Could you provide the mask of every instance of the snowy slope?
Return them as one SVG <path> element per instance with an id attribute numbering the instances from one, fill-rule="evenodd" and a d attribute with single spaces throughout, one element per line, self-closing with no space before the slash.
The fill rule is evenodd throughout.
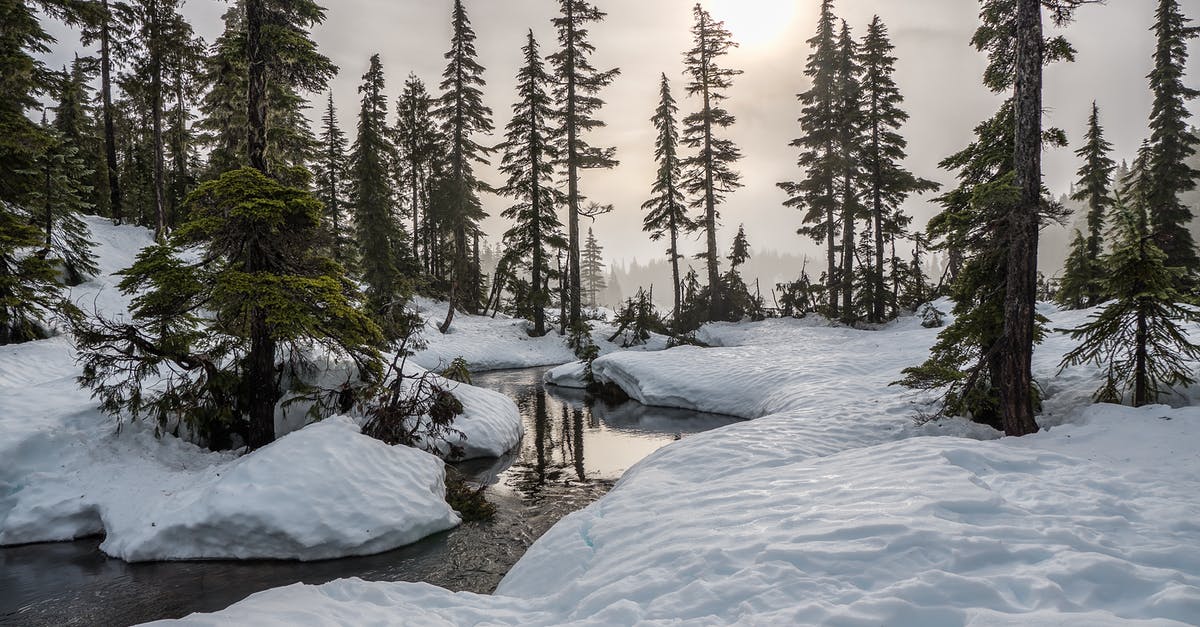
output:
<path id="1" fill-rule="evenodd" d="M 64 540 L 105 532 L 103 551 L 128 560 L 204 558 L 266 558 L 321 559 L 389 550 L 455 525 L 459 520 L 442 499 L 444 472 L 440 459 L 411 449 L 389 447 L 362 435 L 353 420 L 334 418 L 300 430 L 240 459 L 229 453 L 209 453 L 171 436 L 155 438 L 152 425 L 126 424 L 118 435 L 116 420 L 97 411 L 93 399 L 76 385 L 75 354 L 67 336 L 47 340 L 0 348 L 0 544 Z M 97 244 L 101 276 L 72 290 L 72 298 L 83 308 L 120 316 L 129 304 L 117 289 L 114 273 L 131 264 L 138 251 L 152 241 L 149 231 L 134 227 L 114 227 L 103 219 L 87 218 Z M 515 404 L 502 394 L 458 384 L 455 389 L 467 410 L 456 425 L 466 436 L 453 443 L 465 448 L 468 457 L 499 455 L 519 444 L 523 427 Z M 281 434 L 303 427 L 281 414 L 277 422 Z"/>
<path id="2" fill-rule="evenodd" d="M 320 587 L 294 586 L 258 594 L 218 614 L 189 617 L 184 624 L 361 624 L 365 623 L 549 625 L 709 624 L 956 625 L 1175 625 L 1200 623 L 1200 428 L 1200 408 L 1088 406 L 1098 373 L 1085 367 L 1055 376 L 1057 361 L 1070 342 L 1055 336 L 1037 351 L 1036 373 L 1050 395 L 1041 433 L 1023 439 L 997 439 L 995 432 L 959 421 L 917 429 L 910 414 L 922 399 L 890 385 L 902 368 L 923 359 L 936 334 L 909 318 L 878 332 L 852 331 L 811 321 L 775 321 L 754 325 L 716 325 L 705 330 L 707 340 L 724 348 L 614 354 L 596 361 L 597 371 L 647 402 L 723 412 L 757 419 L 687 438 L 657 452 L 630 470 L 608 496 L 561 521 L 535 544 L 490 597 L 451 593 L 425 585 L 336 582 Z M 1046 311 L 1058 326 L 1073 326 L 1087 314 Z"/>

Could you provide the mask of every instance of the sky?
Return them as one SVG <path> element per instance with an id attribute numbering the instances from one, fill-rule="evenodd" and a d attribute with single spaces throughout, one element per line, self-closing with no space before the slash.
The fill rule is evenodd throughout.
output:
<path id="1" fill-rule="evenodd" d="M 721 247 L 725 249 L 742 223 L 754 248 L 819 255 L 818 245 L 796 234 L 800 211 L 783 207 L 785 196 L 775 183 L 800 178 L 795 151 L 787 144 L 799 134 L 797 93 L 809 88 L 803 70 L 819 7 L 818 0 L 705 0 L 703 4 L 729 27 L 739 45 L 723 62 L 744 71 L 729 92 L 728 107 L 738 120 L 728 133 L 745 155 L 738 165 L 745 187 L 730 196 L 722 209 Z M 591 28 L 596 68 L 621 68 L 620 76 L 601 95 L 608 103 L 597 116 L 608 124 L 587 138 L 595 146 L 616 146 L 620 166 L 610 171 L 584 171 L 581 190 L 593 200 L 616 207 L 590 225 L 610 260 L 625 261 L 665 256 L 665 248 L 641 233 L 641 207 L 654 176 L 652 115 L 658 99 L 658 79 L 663 72 L 671 79 L 683 115 L 695 110 L 697 102 L 684 96 L 683 53 L 691 46 L 692 0 L 595 0 L 609 17 Z M 978 21 L 978 4 L 971 0 L 841 0 L 834 8 L 860 38 L 875 13 L 888 25 L 898 59 L 896 78 L 911 118 L 902 131 L 909 141 L 908 167 L 919 175 L 950 185 L 954 178 L 935 164 L 970 141 L 975 124 L 994 113 L 1001 99 L 980 85 L 985 58 L 968 45 Z M 1099 101 L 1103 122 L 1118 159 L 1131 157 L 1144 137 L 1152 100 L 1145 77 L 1151 65 L 1154 0 L 1111 0 L 1105 5 L 1083 7 L 1064 33 L 1079 52 L 1075 63 L 1055 65 L 1046 72 L 1046 122 L 1065 129 L 1073 147 L 1047 152 L 1044 167 L 1047 185 L 1057 193 L 1067 190 L 1079 165 L 1072 152 L 1079 144 L 1092 100 Z M 360 80 L 371 54 L 380 53 L 387 77 L 391 110 L 410 71 L 436 90 L 450 37 L 450 0 L 326 0 L 327 20 L 313 31 L 321 50 L 341 68 L 331 85 L 343 126 L 352 137 Z M 497 134 L 480 142 L 498 144 L 515 98 L 515 77 L 527 31 L 532 28 L 546 55 L 557 46 L 550 22 L 559 4 L 553 0 L 466 0 L 487 82 L 484 98 L 493 111 Z M 183 10 L 207 42 L 217 38 L 226 1 L 187 0 Z M 492 215 L 484 229 L 495 239 L 509 226 L 499 216 L 508 199 L 486 194 L 483 205 Z M 920 225 L 938 210 L 928 196 L 911 199 L 906 207 Z M 1200 44 L 1193 43 L 1186 81 L 1200 87 Z M 75 34 L 59 29 L 60 45 L 51 59 L 62 61 L 75 48 Z M 497 186 L 504 181 L 494 167 L 478 171 L 484 180 Z M 1191 19 L 1200 21 L 1200 2 L 1185 0 L 1182 4 Z M 687 244 L 699 251 L 698 237 Z"/>

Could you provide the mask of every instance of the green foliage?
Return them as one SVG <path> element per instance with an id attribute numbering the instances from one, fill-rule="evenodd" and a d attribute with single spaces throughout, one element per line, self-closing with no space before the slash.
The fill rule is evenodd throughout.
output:
<path id="1" fill-rule="evenodd" d="M 1066 332 L 1081 344 L 1063 357 L 1061 368 L 1088 363 L 1100 366 L 1105 372 L 1105 383 L 1095 396 L 1098 402 L 1120 403 L 1128 396 L 1135 407 L 1155 403 L 1170 389 L 1194 384 L 1195 363 L 1200 360 L 1200 347 L 1189 340 L 1186 326 L 1200 324 L 1200 312 L 1184 302 L 1186 297 L 1176 288 L 1184 269 L 1167 266 L 1168 256 L 1156 244 L 1151 234 L 1145 209 L 1141 205 L 1125 206 L 1118 198 L 1117 215 L 1117 236 L 1112 252 L 1103 259 L 1106 269 L 1105 288 L 1114 300 L 1081 327 Z"/>
<path id="2" fill-rule="evenodd" d="M 664 335 L 670 334 L 666 323 L 656 309 L 653 303 L 652 293 L 640 288 L 635 296 L 627 300 L 617 313 L 613 323 L 617 328 L 613 335 L 608 338 L 609 343 L 616 342 L 619 338 L 623 347 L 627 348 L 638 345 L 644 345 L 651 337 L 652 332 Z"/>
<path id="3" fill-rule="evenodd" d="M 66 284 L 76 285 L 99 271 L 91 251 L 90 230 L 79 214 L 93 208 L 90 202 L 91 189 L 87 183 L 93 173 L 72 144 L 55 128 L 43 125 L 50 141 L 44 152 L 36 158 L 34 167 L 41 183 L 34 187 L 26 198 L 25 205 L 30 208 L 30 220 L 41 227 L 43 232 L 42 255 L 52 262 L 61 264 Z"/>
<path id="4" fill-rule="evenodd" d="M 443 377 L 449 380 L 467 384 L 471 384 L 472 379 L 468 363 L 463 357 L 458 356 L 439 374 Z"/>
<path id="5" fill-rule="evenodd" d="M 183 428 L 213 449 L 235 445 L 234 436 L 247 437 L 251 407 L 264 399 L 255 398 L 258 381 L 250 358 L 258 341 L 257 329 L 267 328 L 276 373 L 285 362 L 295 371 L 315 370 L 313 353 L 337 354 L 354 362 L 360 382 L 376 379 L 380 373 L 378 349 L 383 340 L 379 328 L 358 309 L 358 294 L 336 263 L 318 254 L 321 203 L 304 190 L 284 186 L 253 169 L 242 168 L 200 186 L 187 200 L 189 220 L 175 232 L 169 244 L 145 248 L 132 267 L 122 272 L 121 292 L 133 296 L 129 321 L 95 318 L 76 325 L 75 333 L 82 367 L 81 385 L 91 389 L 105 411 L 138 419 L 151 418 L 163 429 Z M 286 391 L 279 375 L 268 386 L 272 406 L 288 391 L 318 393 L 299 381 Z M 185 262 L 179 251 L 193 250 Z"/>
<path id="6" fill-rule="evenodd" d="M 44 243 L 44 234 L 19 215 L 0 203 L 0 346 L 44 338 L 47 334 L 47 324 L 50 318 L 60 313 L 72 315 L 78 311 L 63 299 L 55 271 L 42 255 L 34 251 Z"/>
<path id="7" fill-rule="evenodd" d="M 1077 230 L 1064 266 L 1064 272 L 1054 301 L 1067 309 L 1083 309 L 1097 305 L 1103 300 L 1103 288 L 1105 269 L 1101 259 L 1092 255 L 1089 239 Z"/>

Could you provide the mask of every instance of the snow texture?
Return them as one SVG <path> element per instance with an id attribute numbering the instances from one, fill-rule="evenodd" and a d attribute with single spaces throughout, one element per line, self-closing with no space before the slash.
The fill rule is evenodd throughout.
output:
<path id="1" fill-rule="evenodd" d="M 755 418 L 668 445 L 632 468 L 606 497 L 559 522 L 529 550 L 491 597 L 453 593 L 421 584 L 384 584 L 347 580 L 316 587 L 298 585 L 260 593 L 218 614 L 189 616 L 182 624 L 463 624 L 534 625 L 726 624 L 937 625 L 1183 625 L 1200 622 L 1200 419 L 1200 408 L 1092 406 L 1087 403 L 1099 380 L 1094 368 L 1078 368 L 1056 376 L 1056 364 L 1070 342 L 1057 334 L 1038 350 L 1034 372 L 1049 394 L 1040 434 L 1020 439 L 1001 439 L 989 429 L 961 421 L 916 427 L 910 417 L 928 399 L 889 385 L 904 367 L 922 360 L 937 333 L 908 318 L 875 332 L 848 330 L 814 319 L 707 326 L 702 339 L 718 348 L 611 354 L 594 362 L 597 374 L 647 402 Z M 1046 307 L 1055 327 L 1074 326 L 1087 312 L 1058 313 Z"/>
<path id="2" fill-rule="evenodd" d="M 304 428 L 303 408 L 277 415 L 281 434 L 293 431 L 272 445 L 239 458 L 231 453 L 210 453 L 168 434 L 156 439 L 151 425 L 125 424 L 118 435 L 116 421 L 95 409 L 96 403 L 76 383 L 75 353 L 67 336 L 0 348 L 0 545 L 57 541 L 104 533 L 103 551 L 126 560 L 245 558 L 322 559 L 387 551 L 458 524 L 458 517 L 444 501 L 444 468 L 438 457 L 404 447 L 391 447 L 361 434 L 358 423 L 348 418 L 332 418 Z M 466 449 L 467 457 L 499 455 L 520 443 L 522 424 L 515 404 L 502 394 L 453 383 L 466 412 L 455 423 L 466 437 L 451 442 Z M 103 219 L 86 218 L 98 244 L 97 249 L 102 275 L 72 290 L 72 298 L 86 310 L 98 309 L 111 316 L 127 313 L 128 301 L 117 289 L 113 273 L 131 264 L 138 250 L 153 241 L 150 232 L 136 227 L 115 227 Z"/>

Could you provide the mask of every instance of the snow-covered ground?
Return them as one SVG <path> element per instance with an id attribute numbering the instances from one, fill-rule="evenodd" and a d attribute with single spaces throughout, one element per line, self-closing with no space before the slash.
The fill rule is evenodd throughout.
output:
<path id="1" fill-rule="evenodd" d="M 65 540 L 105 532 L 104 552 L 128 560 L 207 558 L 259 558 L 322 559 L 389 550 L 458 524 L 458 516 L 444 503 L 444 469 L 440 458 L 405 447 L 390 447 L 361 434 L 358 423 L 346 418 L 334 418 L 303 428 L 281 410 L 276 423 L 281 434 L 298 429 L 268 447 L 245 456 L 208 452 L 169 435 L 155 438 L 152 425 L 126 424 L 117 434 L 117 421 L 95 409 L 96 403 L 74 382 L 78 371 L 68 336 L 0 348 L 0 545 Z M 455 383 L 454 391 L 466 409 L 455 425 L 464 435 L 452 443 L 465 449 L 467 457 L 497 456 L 519 444 L 523 426 L 513 400 L 491 391 Z M 152 241 L 149 231 L 133 227 L 114 227 L 105 220 L 87 219 L 96 240 L 101 276 L 72 290 L 72 299 L 86 310 L 99 309 L 113 316 L 127 311 L 128 302 L 115 287 L 119 280 L 111 274 L 130 265 L 139 250 Z"/>
<path id="2" fill-rule="evenodd" d="M 1200 409 L 1189 406 L 1194 397 L 1175 398 L 1183 408 L 1094 406 L 1087 402 L 1099 382 L 1096 370 L 1082 367 L 1057 375 L 1057 362 L 1070 343 L 1058 335 L 1038 349 L 1034 371 L 1048 396 L 1041 434 L 1019 439 L 998 439 L 996 432 L 961 421 L 916 427 L 911 415 L 926 399 L 889 385 L 906 366 L 921 362 L 937 333 L 908 318 L 877 332 L 847 330 L 812 319 L 709 326 L 700 338 L 718 348 L 611 354 L 595 361 L 595 373 L 647 402 L 755 418 L 666 446 L 630 470 L 608 496 L 564 519 L 534 545 L 491 596 L 453 593 L 423 584 L 385 584 L 346 580 L 315 587 L 297 585 L 260 593 L 218 614 L 191 616 L 184 624 L 386 624 L 624 625 L 633 624 L 1034 625 L 1198 624 L 1200 615 Z M 1087 313 L 1046 310 L 1057 328 L 1077 325 Z"/>

